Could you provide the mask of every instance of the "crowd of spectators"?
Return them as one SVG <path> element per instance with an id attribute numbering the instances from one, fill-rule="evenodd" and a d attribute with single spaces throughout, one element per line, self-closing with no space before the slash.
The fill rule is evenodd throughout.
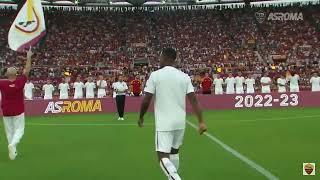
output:
<path id="1" fill-rule="evenodd" d="M 201 77 L 207 72 L 212 75 L 220 73 L 224 78 L 230 72 L 235 74 L 240 71 L 245 75 L 252 74 L 259 78 L 264 71 L 269 71 L 274 77 L 289 70 L 293 73 L 298 73 L 302 78 L 301 85 L 307 87 L 312 72 L 319 71 L 320 61 L 320 16 L 319 5 L 310 5 L 302 7 L 252 8 L 229 9 L 219 10 L 212 9 L 153 11 L 69 11 L 55 10 L 45 11 L 45 15 L 47 27 L 47 37 L 40 43 L 33 61 L 33 69 L 31 73 L 31 80 L 35 81 L 40 87 L 47 78 L 52 79 L 54 83 L 58 83 L 62 77 L 70 76 L 71 80 L 79 75 L 84 79 L 89 76 L 95 77 L 102 73 L 111 85 L 117 75 L 122 74 L 129 80 L 138 75 L 144 81 L 152 71 L 158 68 L 158 57 L 162 48 L 170 46 L 176 48 L 178 52 L 177 66 L 192 77 L 194 85 L 198 88 Z M 23 55 L 10 50 L 7 44 L 7 34 L 17 11 L 3 8 L 0 12 L 0 53 L 1 73 L 2 77 L 6 67 L 12 66 L 23 67 Z M 262 23 L 258 22 L 255 15 L 257 11 L 266 13 L 275 12 L 302 12 L 304 20 L 300 21 L 274 21 L 266 20 Z M 276 56 L 281 58 L 272 58 Z"/>

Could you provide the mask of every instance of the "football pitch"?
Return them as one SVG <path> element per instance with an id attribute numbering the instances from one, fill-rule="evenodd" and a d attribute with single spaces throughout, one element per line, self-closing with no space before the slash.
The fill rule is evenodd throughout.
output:
<path id="1" fill-rule="evenodd" d="M 130 113 L 125 115 L 126 121 L 116 121 L 116 114 L 72 115 L 37 117 L 27 117 L 25 135 L 18 149 L 20 154 L 15 161 L 9 161 L 7 153 L 7 145 L 2 122 L 0 126 L 0 180 L 134 180 L 166 180 L 160 169 L 154 149 L 154 121 L 153 114 L 148 113 L 145 119 L 145 126 L 142 130 L 135 125 L 139 114 Z M 183 180 L 254 180 L 273 179 L 277 178 L 286 180 L 319 179 L 320 171 L 316 171 L 316 176 L 307 178 L 302 175 L 302 162 L 314 162 L 320 169 L 320 135 L 319 131 L 320 123 L 320 108 L 292 108 L 290 109 L 254 109 L 211 111 L 205 111 L 204 115 L 208 128 L 208 134 L 199 136 L 193 126 L 198 124 L 194 116 L 188 116 L 188 124 L 183 147 L 180 153 L 181 167 L 179 171 Z"/>

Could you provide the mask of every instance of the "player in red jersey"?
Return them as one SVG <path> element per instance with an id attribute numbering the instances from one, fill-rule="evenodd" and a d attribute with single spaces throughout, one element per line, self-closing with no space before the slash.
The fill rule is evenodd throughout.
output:
<path id="1" fill-rule="evenodd" d="M 211 78 L 210 78 L 208 73 L 206 73 L 204 78 L 203 78 L 201 83 L 202 93 L 205 94 L 211 94 L 211 89 L 213 82 Z"/>
<path id="2" fill-rule="evenodd" d="M 139 78 L 139 76 L 135 76 L 137 77 L 135 79 L 131 81 L 130 86 L 131 84 L 131 93 L 135 96 L 140 96 L 142 91 L 141 88 L 142 83 L 141 82 Z"/>
<path id="3" fill-rule="evenodd" d="M 1 80 L 0 83 L 0 89 L 2 96 L 1 102 L 1 106 L 3 113 L 3 118 L 4 126 L 8 142 L 9 157 L 12 161 L 17 157 L 17 152 L 16 148 L 22 137 L 24 133 L 25 124 L 25 120 L 24 111 L 25 113 L 24 104 L 24 87 L 31 69 L 31 58 L 32 54 L 31 47 L 27 53 L 27 59 L 25 67 L 21 76 L 17 76 L 17 69 L 14 67 L 9 67 L 6 72 L 7 79 Z"/>

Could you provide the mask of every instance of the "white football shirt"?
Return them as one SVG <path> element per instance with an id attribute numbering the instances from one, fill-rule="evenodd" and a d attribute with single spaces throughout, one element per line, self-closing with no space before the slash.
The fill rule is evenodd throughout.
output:
<path id="1" fill-rule="evenodd" d="M 299 87 L 299 86 L 298 82 L 300 78 L 299 75 L 295 74 L 297 75 L 292 76 L 289 80 L 290 80 L 290 87 Z"/>
<path id="2" fill-rule="evenodd" d="M 219 89 L 219 90 L 223 88 L 222 86 L 223 84 L 224 83 L 222 78 L 216 78 L 215 80 L 214 78 L 213 84 L 215 85 L 215 89 Z"/>
<path id="3" fill-rule="evenodd" d="M 154 94 L 155 98 L 154 106 L 156 127 L 156 131 L 169 131 L 180 130 L 185 129 L 186 115 L 186 94 L 194 92 L 194 88 L 192 84 L 189 76 L 181 71 L 173 67 L 169 66 L 162 67 L 163 68 L 151 73 L 151 74 L 146 84 L 145 91 L 149 93 Z"/>
<path id="4" fill-rule="evenodd" d="M 24 93 L 25 97 L 29 98 L 27 99 L 32 99 L 33 94 L 34 84 L 31 82 L 27 83 L 26 83 L 24 87 Z"/>
<path id="5" fill-rule="evenodd" d="M 53 92 L 54 90 L 54 86 L 51 84 L 45 84 L 45 86 L 44 84 L 42 89 L 45 93 L 44 96 L 47 97 L 52 97 Z"/>
<path id="6" fill-rule="evenodd" d="M 312 77 L 310 80 L 311 85 L 312 87 L 312 91 L 320 91 L 320 77 Z"/>
<path id="7" fill-rule="evenodd" d="M 112 84 L 112 88 L 113 86 L 114 90 L 119 91 L 121 92 L 116 92 L 116 95 L 125 95 L 126 93 L 122 91 L 126 91 L 128 88 L 127 84 L 123 81 L 121 82 L 116 82 Z"/>
<path id="8" fill-rule="evenodd" d="M 287 82 L 286 79 L 282 78 L 278 78 L 277 80 L 278 88 L 278 92 L 286 92 L 286 87 L 285 86 Z M 278 86 L 281 85 L 283 86 Z"/>
<path id="9" fill-rule="evenodd" d="M 75 94 L 80 95 L 82 95 L 83 94 L 83 90 L 84 86 L 83 82 L 74 82 L 73 86 L 75 90 Z"/>
<path id="10" fill-rule="evenodd" d="M 262 85 L 261 91 L 263 92 L 261 93 L 270 93 L 271 91 L 270 85 Z M 271 83 L 272 81 L 270 77 L 261 77 L 261 78 L 260 82 L 263 83 Z"/>
<path id="11" fill-rule="evenodd" d="M 231 77 L 227 77 L 225 80 L 225 82 L 227 86 L 226 90 L 228 94 L 229 93 L 232 92 L 233 93 L 234 92 L 235 78 L 233 77 L 229 78 Z"/>
<path id="12" fill-rule="evenodd" d="M 60 83 L 58 87 L 58 88 L 60 91 L 60 95 L 68 95 L 69 85 L 68 83 Z"/>
<path id="13" fill-rule="evenodd" d="M 86 96 L 89 95 L 90 96 L 94 96 L 94 90 L 96 87 L 95 83 L 93 82 L 86 82 L 85 85 L 86 92 Z"/>
<path id="14" fill-rule="evenodd" d="M 105 89 L 107 86 L 107 82 L 104 80 L 98 80 L 96 84 L 97 84 L 98 90 L 98 95 L 103 95 L 103 97 L 106 93 Z"/>
<path id="15" fill-rule="evenodd" d="M 245 80 L 244 77 L 240 76 L 242 77 L 238 76 L 235 78 L 235 81 L 236 87 L 241 88 L 243 88 L 243 84 Z"/>
<path id="16" fill-rule="evenodd" d="M 247 90 L 251 91 L 249 90 L 254 90 L 255 79 L 251 78 L 247 78 L 245 81 L 247 92 L 249 91 Z"/>

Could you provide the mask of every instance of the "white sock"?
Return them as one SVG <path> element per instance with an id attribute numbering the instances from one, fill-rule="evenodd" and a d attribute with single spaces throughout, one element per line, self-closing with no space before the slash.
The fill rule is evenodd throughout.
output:
<path id="1" fill-rule="evenodd" d="M 171 154 L 170 156 L 170 160 L 174 165 L 175 166 L 177 171 L 179 170 L 179 154 Z"/>
<path id="2" fill-rule="evenodd" d="M 181 179 L 174 164 L 167 158 L 162 158 L 160 161 L 160 167 L 161 167 L 163 171 L 169 179 L 174 180 L 181 180 Z"/>

